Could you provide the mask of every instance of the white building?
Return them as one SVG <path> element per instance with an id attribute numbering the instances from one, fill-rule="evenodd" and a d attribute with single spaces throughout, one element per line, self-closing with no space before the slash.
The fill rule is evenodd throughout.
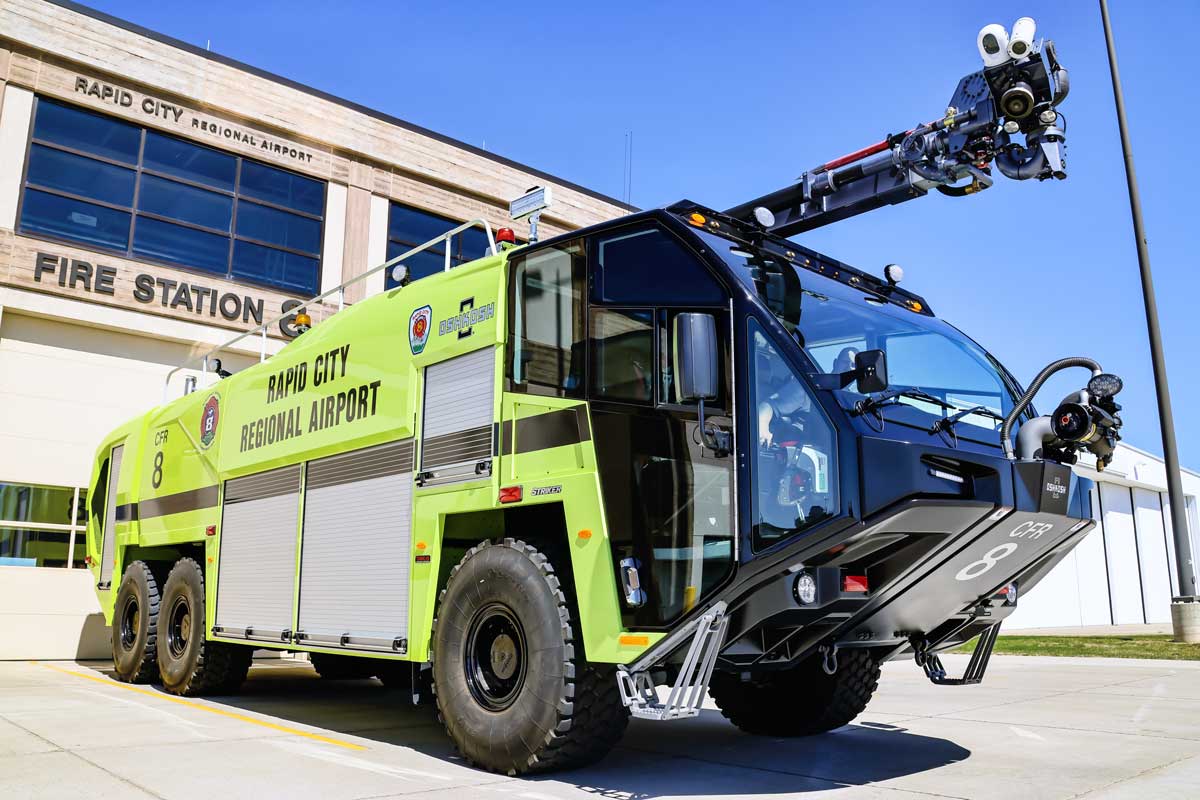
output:
<path id="1" fill-rule="evenodd" d="M 1018 608 L 1005 624 L 1005 629 L 1171 623 L 1170 602 L 1178 592 L 1170 507 L 1166 487 L 1166 470 L 1161 458 L 1122 443 L 1108 469 L 1101 473 L 1081 463 L 1075 472 L 1096 482 L 1090 503 L 1098 526 L 1034 589 L 1019 601 Z M 1182 470 L 1192 553 L 1200 552 L 1200 522 L 1197 505 L 1200 494 L 1200 473 Z"/>

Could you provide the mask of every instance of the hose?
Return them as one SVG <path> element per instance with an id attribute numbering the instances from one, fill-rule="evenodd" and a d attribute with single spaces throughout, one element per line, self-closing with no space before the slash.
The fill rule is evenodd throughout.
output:
<path id="1" fill-rule="evenodd" d="M 1026 154 L 1033 153 L 1025 158 L 1019 159 L 1010 152 L 1008 148 L 1010 140 L 1007 133 L 1002 130 L 996 134 L 995 140 L 997 147 L 994 162 L 1002 174 L 1013 180 L 1024 180 L 1037 177 L 1045 165 L 1046 158 L 1043 150 L 1032 141 L 1033 147 L 1021 150 Z"/>
<path id="2" fill-rule="evenodd" d="M 1061 66 L 1057 58 L 1056 47 L 1053 41 L 1046 41 L 1045 50 L 1051 73 L 1054 80 L 1055 90 L 1051 106 L 1058 106 L 1068 96 L 1070 88 L 1069 75 L 1067 69 Z"/>
<path id="3" fill-rule="evenodd" d="M 1012 443 L 1010 439 L 1011 428 L 1016 419 L 1028 406 L 1033 398 L 1048 379 L 1054 374 L 1064 369 L 1074 367 L 1084 367 L 1092 370 L 1093 375 L 1100 374 L 1102 370 L 1101 366 L 1094 360 L 1084 357 L 1069 357 L 1054 361 L 1041 370 L 1031 383 L 1028 388 L 1010 412 L 1005 416 L 1000 429 L 1000 440 L 1006 458 L 1012 459 L 1014 455 Z"/>

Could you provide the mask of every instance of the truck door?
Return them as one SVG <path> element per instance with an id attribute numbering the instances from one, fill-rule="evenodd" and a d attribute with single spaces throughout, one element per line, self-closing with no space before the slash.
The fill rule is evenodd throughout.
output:
<path id="1" fill-rule="evenodd" d="M 666 627 L 701 601 L 731 574 L 735 558 L 733 459 L 702 446 L 695 404 L 680 404 L 673 384 L 673 318 L 686 310 L 713 314 L 723 343 L 721 367 L 725 376 L 719 397 L 705 406 L 710 424 L 732 432 L 730 377 L 730 296 L 699 257 L 658 224 L 640 224 L 595 235 L 588 244 L 587 376 L 585 393 L 591 405 L 595 446 L 614 561 L 622 586 L 624 623 L 631 628 Z M 627 577 L 634 569 L 642 591 L 632 590 Z"/>
<path id="2" fill-rule="evenodd" d="M 114 565 L 116 526 L 119 506 L 117 494 L 123 456 L 124 445 L 119 444 L 112 448 L 107 464 L 107 473 L 103 475 L 103 467 L 100 481 L 107 483 L 104 489 L 104 507 L 101 530 L 100 565 L 98 587 L 107 589 L 111 584 Z"/>

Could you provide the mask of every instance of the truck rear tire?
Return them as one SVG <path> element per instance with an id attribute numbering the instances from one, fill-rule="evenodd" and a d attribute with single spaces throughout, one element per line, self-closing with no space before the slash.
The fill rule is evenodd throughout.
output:
<path id="1" fill-rule="evenodd" d="M 160 602 L 159 585 L 149 565 L 142 561 L 134 561 L 127 566 L 118 589 L 114 605 L 112 631 L 112 644 L 114 675 L 120 681 L 132 683 L 150 683 L 158 677 L 157 650 L 157 631 Z"/>
<path id="2" fill-rule="evenodd" d="M 868 651 L 857 649 L 838 651 L 838 669 L 833 676 L 824 673 L 820 656 L 811 657 L 792 669 L 768 673 L 744 683 L 736 674 L 720 672 L 714 674 L 710 683 L 710 693 L 723 715 L 740 729 L 751 734 L 779 737 L 807 736 L 828 732 L 849 723 L 865 709 L 878 685 L 880 667 Z"/>
<path id="3" fill-rule="evenodd" d="M 362 680 L 374 677 L 380 669 L 381 660 L 376 659 L 346 655 L 315 652 L 309 652 L 309 659 L 311 664 L 320 677 L 325 680 Z"/>
<path id="4" fill-rule="evenodd" d="M 618 742 L 627 724 L 628 714 L 621 702 L 613 666 L 588 663 L 577 654 L 570 610 L 555 570 L 545 555 L 524 542 L 506 538 L 500 543 L 485 542 L 469 550 L 451 572 L 439 603 L 433 630 L 432 665 L 434 692 L 441 720 L 461 753 L 477 767 L 511 775 L 574 768 L 598 761 Z"/>
<path id="5" fill-rule="evenodd" d="M 158 666 L 163 687 L 170 693 L 187 696 L 233 693 L 245 680 L 254 651 L 251 646 L 210 641 L 206 639 L 204 574 L 199 564 L 191 558 L 181 558 L 173 567 L 163 588 L 159 625 Z"/>

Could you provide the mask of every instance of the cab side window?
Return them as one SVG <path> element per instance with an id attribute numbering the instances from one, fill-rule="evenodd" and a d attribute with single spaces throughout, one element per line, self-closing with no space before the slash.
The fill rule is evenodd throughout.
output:
<path id="1" fill-rule="evenodd" d="M 594 301 L 603 304 L 647 304 L 663 305 L 665 300 L 672 305 L 719 305 L 725 303 L 725 294 L 716 280 L 693 254 L 671 234 L 657 226 L 625 228 L 597 238 L 593 244 L 595 264 L 592 292 Z"/>
<path id="2" fill-rule="evenodd" d="M 590 396 L 595 399 L 646 404 L 654 402 L 654 315 L 652 310 L 597 309 L 591 311 L 592 359 Z"/>
<path id="3" fill-rule="evenodd" d="M 584 304 L 584 248 L 582 242 L 574 241 L 555 247 L 538 250 L 513 261 L 509 301 L 510 350 L 507 368 L 510 390 L 552 396 L 582 397 L 585 367 L 586 339 Z"/>

